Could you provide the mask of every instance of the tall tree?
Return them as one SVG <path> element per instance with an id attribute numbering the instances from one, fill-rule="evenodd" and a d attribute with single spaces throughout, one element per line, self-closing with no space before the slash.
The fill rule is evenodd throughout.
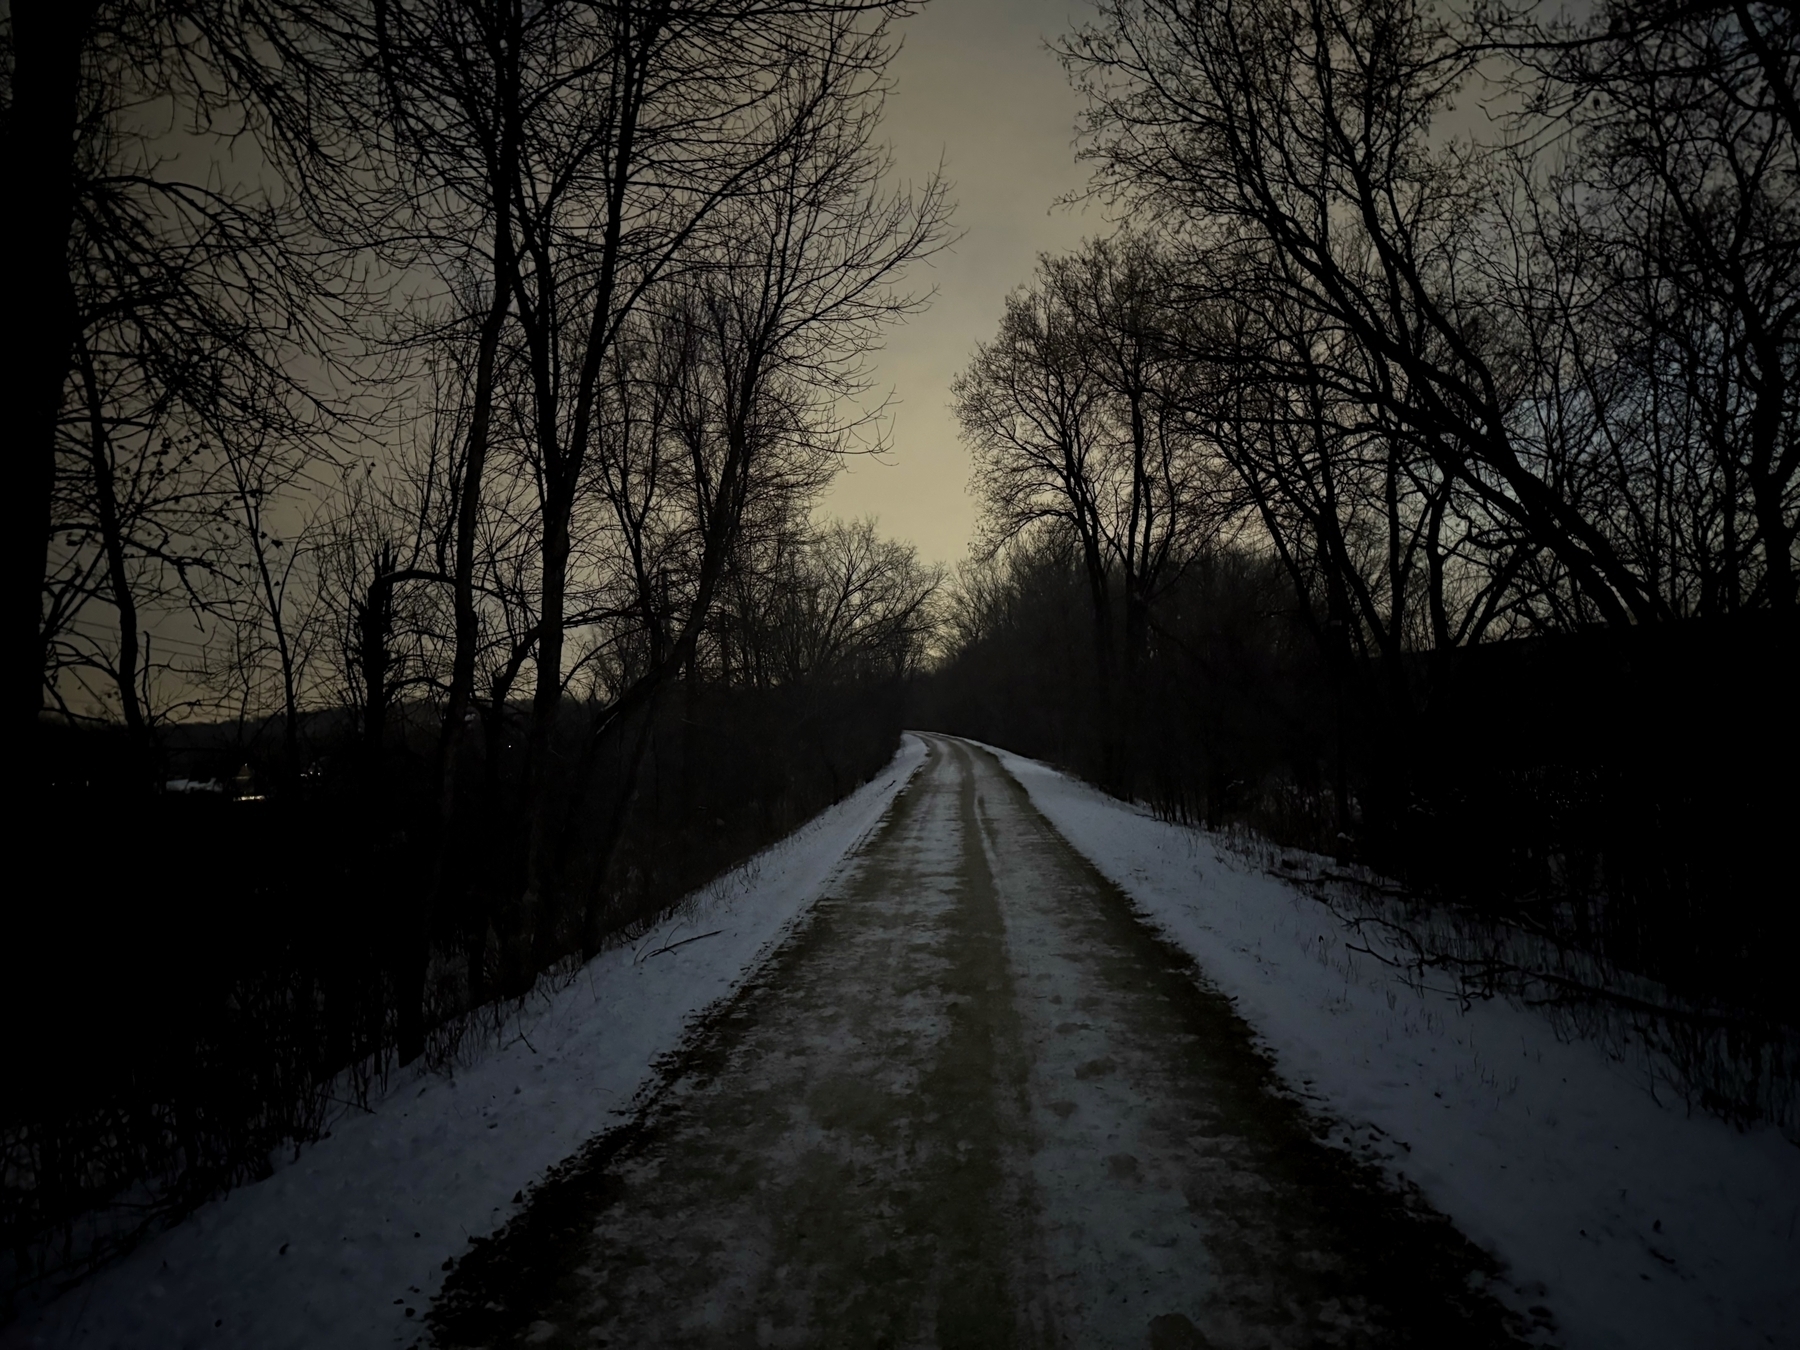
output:
<path id="1" fill-rule="evenodd" d="M 1394 429 L 1429 454 L 1533 548 L 1553 557 L 1577 597 L 1576 610 L 1619 624 L 1667 617 L 1661 598 L 1617 548 L 1598 512 L 1564 494 L 1554 447 L 1533 439 L 1532 392 L 1521 383 L 1509 336 L 1491 322 L 1490 292 L 1475 261 L 1488 243 L 1470 223 L 1484 220 L 1486 166 L 1433 137 L 1432 126 L 1477 59 L 1442 18 L 1408 0 L 1265 0 L 1217 7 L 1181 0 L 1109 0 L 1098 20 L 1067 41 L 1064 54 L 1090 101 L 1089 143 L 1100 187 L 1197 245 L 1228 245 L 1258 264 L 1264 285 L 1355 345 L 1358 359 L 1336 373 Z"/>

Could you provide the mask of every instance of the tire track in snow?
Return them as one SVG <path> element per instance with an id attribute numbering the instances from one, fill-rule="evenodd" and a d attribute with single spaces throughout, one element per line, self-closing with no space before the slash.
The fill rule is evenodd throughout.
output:
<path id="1" fill-rule="evenodd" d="M 1492 1346 L 1517 1344 L 1520 1329 L 1489 1291 L 1495 1264 L 1420 1201 L 1321 1139 L 1322 1125 L 1280 1087 L 1243 1023 L 1186 958 L 1143 928 L 1126 899 L 1055 833 L 993 756 L 960 741 L 931 737 L 931 758 L 841 880 L 747 986 L 698 1030 L 644 1112 L 545 1188 L 508 1232 L 456 1272 L 430 1319 L 440 1345 L 1146 1346 Z"/>

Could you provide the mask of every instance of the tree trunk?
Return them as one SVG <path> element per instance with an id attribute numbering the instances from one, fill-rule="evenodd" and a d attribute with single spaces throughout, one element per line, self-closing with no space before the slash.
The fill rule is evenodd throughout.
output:
<path id="1" fill-rule="evenodd" d="M 447 838 L 454 813 L 457 763 L 473 698 L 476 653 L 479 637 L 473 578 L 482 489 L 491 422 L 495 365 L 507 309 L 507 287 L 499 278 L 500 266 L 496 263 L 496 295 L 482 326 L 467 452 L 457 508 L 457 529 L 452 581 L 454 621 L 454 642 L 451 677 L 439 745 L 437 806 L 440 826 Z"/>
<path id="2" fill-rule="evenodd" d="M 1762 539 L 1765 564 L 1765 590 L 1769 606 L 1783 610 L 1796 604 L 1795 580 L 1790 552 L 1793 535 L 1786 522 L 1784 496 L 1791 477 L 1778 471 L 1776 460 L 1788 397 L 1780 344 L 1766 340 L 1756 345 L 1762 372 L 1752 418 L 1751 454 L 1748 472 L 1754 513 Z"/>
<path id="3" fill-rule="evenodd" d="M 584 907 L 583 922 L 583 958 L 589 959 L 598 954 L 604 937 L 606 886 L 611 859 L 623 835 L 643 758 L 654 734 L 658 700 L 654 692 L 647 701 L 643 714 L 644 722 L 623 763 L 612 807 L 596 851 L 595 872 Z"/>
<path id="4" fill-rule="evenodd" d="M 364 694 L 363 743 L 365 785 L 372 794 L 377 794 L 385 734 L 389 689 L 388 670 L 389 664 L 388 641 L 391 630 L 394 557 L 391 547 L 384 545 L 379 550 L 365 600 L 357 607 L 358 637 L 358 666 Z"/>
<path id="5" fill-rule="evenodd" d="M 570 507 L 561 506 L 562 489 L 554 483 L 544 517 L 541 600 L 536 673 L 521 804 L 527 834 L 524 887 L 508 905 L 503 928 L 501 993 L 517 997 L 528 991 L 535 976 L 540 949 L 549 936 L 544 915 L 552 900 L 551 756 L 563 689 L 561 670 L 564 640 L 564 612 L 570 544 L 568 524 Z"/>
<path id="6" fill-rule="evenodd" d="M 114 674 L 124 720 L 132 741 L 141 746 L 146 738 L 146 725 L 137 689 L 140 654 L 139 617 L 126 566 L 122 525 L 117 502 L 110 446 L 92 354 L 82 336 L 75 338 L 88 414 L 89 456 L 97 519 L 100 526 L 108 584 L 118 618 L 119 648 Z"/>
<path id="7" fill-rule="evenodd" d="M 56 428 L 79 322 L 67 258 L 74 203 L 74 161 L 82 48 L 97 5 L 91 0 L 28 0 L 13 6 L 13 100 L 7 120 L 10 164 L 17 193 L 14 208 L 7 211 L 15 336 L 8 358 L 0 363 L 0 397 L 11 432 L 7 533 L 13 561 L 8 573 L 5 623 L 10 637 L 10 706 L 14 725 L 29 731 L 43 703 L 44 657 L 41 608 L 51 526 Z"/>

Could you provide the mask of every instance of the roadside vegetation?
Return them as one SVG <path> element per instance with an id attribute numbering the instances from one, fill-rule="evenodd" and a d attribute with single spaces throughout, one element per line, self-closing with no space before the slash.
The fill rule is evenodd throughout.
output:
<path id="1" fill-rule="evenodd" d="M 1796 530 L 1800 520 L 1800 183 L 1800 26 L 1782 6 L 1674 7 L 1623 0 L 1552 21 L 1533 7 L 1447 10 L 1385 0 L 1107 0 L 1058 47 L 1088 107 L 1082 143 L 1096 197 L 1131 227 L 1038 263 L 966 366 L 954 393 L 983 514 L 983 540 L 948 609 L 945 659 L 924 690 L 921 720 L 1054 761 L 1169 818 L 1254 833 L 1247 846 L 1345 906 L 1424 981 L 1549 1006 L 1566 1027 L 1655 1050 L 1691 1104 L 1742 1122 L 1773 1117 L 1795 1138 L 1800 1014 L 1786 966 L 1795 788 Z"/>
<path id="2" fill-rule="evenodd" d="M 26 209 L 9 213 L 15 355 L 0 366 L 12 458 L 1 607 L 20 837 L 36 870 L 10 903 L 6 1016 L 22 1031 L 0 1128 L 1 1313 L 57 1288 L 361 1108 L 401 1064 L 448 1064 L 530 992 L 867 780 L 912 723 L 1052 760 L 1165 817 L 1228 832 L 1349 913 L 1422 980 L 1548 1007 L 1567 1029 L 1655 1053 L 1693 1104 L 1739 1122 L 1795 1122 L 1800 1013 L 1788 971 L 1800 590 L 1800 14 L 1784 5 L 1607 0 L 1571 19 L 1489 3 L 1439 10 L 1408 0 L 1105 0 L 1056 46 L 1088 109 L 1080 145 L 1115 230 L 1025 276 L 952 390 L 983 516 L 975 557 L 951 580 L 869 522 L 822 522 L 814 509 L 844 458 L 884 446 L 869 357 L 925 295 L 907 277 L 948 238 L 946 184 L 893 185 L 878 120 L 905 0 L 77 0 L 15 6 L 3 26 L 7 142 Z"/>
<path id="3" fill-rule="evenodd" d="M 8 1014 L 32 1026 L 0 1122 L 6 1303 L 50 1291 L 364 1105 L 396 1065 L 447 1062 L 549 973 L 596 951 L 866 781 L 898 746 L 902 685 L 924 655 L 939 575 L 868 522 L 819 522 L 813 507 L 843 458 L 881 445 L 864 358 L 918 299 L 904 274 L 942 243 L 948 206 L 939 182 L 893 191 L 876 122 L 901 4 L 524 4 L 511 1 L 115 4 L 20 7 L 8 29 L 9 145 L 42 201 L 10 222 L 32 334 L 5 372 L 15 448 L 8 703 L 22 754 L 19 826 L 46 864 L 12 904 Z"/>

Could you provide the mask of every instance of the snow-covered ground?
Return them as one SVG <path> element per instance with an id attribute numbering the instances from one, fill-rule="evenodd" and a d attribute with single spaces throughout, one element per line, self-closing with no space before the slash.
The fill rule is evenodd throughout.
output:
<path id="1" fill-rule="evenodd" d="M 169 1350 L 202 1345 L 278 1350 L 284 1347 L 389 1347 L 419 1340 L 418 1316 L 441 1286 L 445 1262 L 512 1217 L 520 1193 L 594 1135 L 618 1123 L 696 1016 L 736 987 L 824 890 L 926 756 L 923 742 L 908 735 L 894 761 L 872 782 L 700 893 L 644 940 L 601 954 L 568 982 L 546 987 L 507 1028 L 504 1043 L 449 1076 L 402 1074 L 372 1113 L 350 1113 L 271 1177 L 215 1201 L 32 1317 L 0 1333 L 4 1345 Z"/>
<path id="2" fill-rule="evenodd" d="M 1469 1236 L 1508 1262 L 1521 1307 L 1547 1306 L 1570 1347 L 1654 1348 L 1800 1346 L 1800 1151 L 1771 1128 L 1741 1132 L 1713 1118 L 1657 1104 L 1629 1072 L 1589 1042 L 1563 1043 L 1540 1016 L 1496 1001 L 1462 1007 L 1455 999 L 1416 992 L 1392 971 L 1347 949 L 1353 937 L 1325 906 L 1231 855 L 1204 832 L 1159 821 L 1034 761 L 996 750 L 1041 812 L 1225 992 L 1266 1044 L 1286 1082 L 1342 1125 L 1338 1137 L 1414 1183 Z"/>
<path id="3" fill-rule="evenodd" d="M 1041 812 L 1226 993 L 1265 1042 L 1286 1080 L 1339 1124 L 1342 1143 L 1380 1159 L 1509 1265 L 1521 1308 L 1546 1306 L 1571 1347 L 1800 1347 L 1800 1151 L 1771 1130 L 1739 1132 L 1715 1119 L 1656 1104 L 1630 1071 L 1589 1042 L 1562 1043 L 1541 1017 L 1496 1001 L 1471 1005 L 1416 991 L 1391 971 L 1348 950 L 1353 937 L 1326 908 L 1231 854 L 1204 832 L 1165 824 L 1034 762 L 999 751 Z M 517 1212 L 514 1198 L 593 1135 L 620 1121 L 697 1015 L 740 984 L 823 891 L 925 757 L 913 737 L 877 780 L 694 898 L 651 936 L 596 958 L 571 981 L 546 986 L 496 1046 L 449 1076 L 403 1074 L 372 1113 L 352 1112 L 270 1178 L 217 1200 L 35 1316 L 0 1332 L 4 1346 L 162 1347 L 385 1347 L 412 1344 L 446 1262 Z"/>

